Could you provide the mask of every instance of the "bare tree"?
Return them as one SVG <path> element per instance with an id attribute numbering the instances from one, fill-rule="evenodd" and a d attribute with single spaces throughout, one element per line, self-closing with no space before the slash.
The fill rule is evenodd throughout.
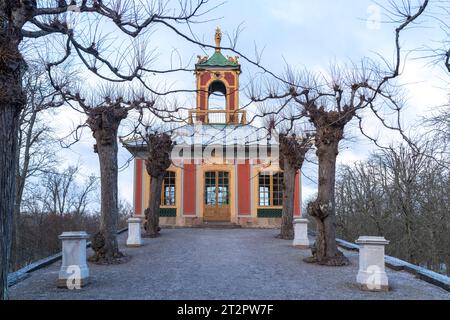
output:
<path id="1" fill-rule="evenodd" d="M 312 250 L 313 256 L 304 260 L 308 262 L 337 266 L 348 264 L 348 260 L 337 248 L 335 229 L 335 187 L 336 159 L 339 152 L 339 144 L 344 137 L 344 130 L 347 124 L 355 118 L 359 117 L 357 113 L 366 108 L 372 109 L 377 116 L 378 109 L 374 104 L 375 97 L 378 93 L 395 107 L 398 112 L 402 109 L 392 97 L 394 92 L 388 91 L 389 87 L 387 81 L 375 76 L 369 67 L 363 64 L 360 68 L 353 67 L 353 71 L 347 73 L 335 66 L 331 77 L 321 74 L 305 73 L 298 77 L 292 72 L 288 72 L 287 82 L 293 84 L 289 89 L 289 93 L 281 95 L 271 91 L 270 96 L 287 100 L 283 105 L 288 105 L 292 101 L 298 105 L 298 119 L 305 117 L 311 122 L 315 130 L 314 143 L 319 164 L 318 169 L 318 195 L 316 200 L 309 203 L 307 210 L 309 216 L 314 218 L 317 229 L 317 238 Z M 393 128 L 403 134 L 401 128 Z M 387 91 L 381 94 L 381 88 Z M 378 118 L 384 123 L 384 118 Z"/>
<path id="2" fill-rule="evenodd" d="M 339 150 L 339 144 L 344 137 L 344 131 L 348 123 L 356 118 L 360 120 L 360 130 L 365 134 L 362 125 L 362 110 L 369 109 L 380 122 L 389 129 L 396 130 L 405 140 L 409 141 L 400 126 L 400 111 L 402 107 L 401 103 L 393 98 L 397 93 L 396 87 L 390 87 L 387 77 L 373 71 L 373 68 L 364 63 L 359 67 L 353 67 L 353 71 L 347 74 L 336 67 L 332 71 L 332 75 L 330 79 L 323 75 L 313 76 L 302 83 L 298 83 L 298 87 L 291 89 L 291 95 L 304 111 L 316 130 L 314 142 L 319 163 L 318 172 L 318 199 L 308 204 L 308 214 L 315 219 L 318 233 L 312 256 L 304 261 L 330 265 L 344 265 L 349 262 L 338 249 L 335 239 L 335 187 L 336 161 Z M 397 112 L 397 126 L 388 125 L 386 120 L 380 112 L 380 105 Z M 301 92 L 296 92 L 298 88 L 303 88 Z M 376 144 L 376 139 L 372 139 Z"/>
<path id="3" fill-rule="evenodd" d="M 53 68 L 64 63 L 73 55 L 78 57 L 80 62 L 91 72 L 102 78 L 117 82 L 136 80 L 143 83 L 144 72 L 158 73 L 160 71 L 147 69 L 148 58 L 143 47 L 135 46 L 131 60 L 125 58 L 119 54 L 119 58 L 113 63 L 108 55 L 110 43 L 105 40 L 105 36 L 98 32 L 100 23 L 110 22 L 123 34 L 131 38 L 139 38 L 150 26 L 157 25 L 182 35 L 177 28 L 184 23 L 193 22 L 207 11 L 203 10 L 208 0 L 182 1 L 177 2 L 178 8 L 173 8 L 165 3 L 156 1 L 142 2 L 113 0 L 109 1 L 88 0 L 67 2 L 53 0 L 35 1 L 1 0 L 0 5 L 0 184 L 0 227 L 2 231 L 0 238 L 0 299 L 7 299 L 7 279 L 12 231 L 12 221 L 15 199 L 15 183 L 17 140 L 20 112 L 24 107 L 26 100 L 22 85 L 22 78 L 27 65 L 20 49 L 24 39 L 37 43 L 41 40 L 43 51 L 40 56 L 47 57 L 46 65 L 49 71 Z M 75 28 L 70 18 L 70 13 L 81 15 L 87 19 L 84 25 L 88 32 L 81 32 Z M 45 42 L 51 39 L 63 43 L 61 54 L 52 57 L 51 50 L 46 50 Z M 129 48 L 125 48 L 126 53 L 130 52 Z M 122 65 L 126 65 L 127 71 Z"/>
<path id="4" fill-rule="evenodd" d="M 398 89 L 392 84 L 393 80 L 399 76 L 402 62 L 402 54 L 400 44 L 400 34 L 423 13 L 428 4 L 427 0 L 416 6 L 407 6 L 400 8 L 403 17 L 399 20 L 399 25 L 395 30 L 395 60 L 393 64 L 386 64 L 387 71 L 380 68 L 378 63 L 365 59 L 358 65 L 340 67 L 336 65 L 332 66 L 330 75 L 318 73 L 304 72 L 298 75 L 289 68 L 284 83 L 287 88 L 286 92 L 280 94 L 275 86 L 268 87 L 268 93 L 266 98 L 257 97 L 258 93 L 251 93 L 252 100 L 256 102 L 263 102 L 269 99 L 276 99 L 284 101 L 278 113 L 293 103 L 298 104 L 298 111 L 292 114 L 292 121 L 307 117 L 316 130 L 314 142 L 319 163 L 318 172 L 318 194 L 317 199 L 308 205 L 308 215 L 314 218 L 317 228 L 317 236 L 315 244 L 312 249 L 312 256 L 304 260 L 307 262 L 335 266 L 345 265 L 349 263 L 348 259 L 338 250 L 336 241 L 335 196 L 336 159 L 339 152 L 339 144 L 344 137 L 344 131 L 348 123 L 355 119 L 359 119 L 359 124 L 362 134 L 378 144 L 378 140 L 365 133 L 362 124 L 364 111 L 371 111 L 372 115 L 385 127 L 399 133 L 406 141 L 410 142 L 400 126 L 400 112 L 402 108 L 401 101 L 397 101 Z M 396 112 L 397 116 L 394 125 L 390 125 L 382 111 L 383 107 Z"/>
<path id="5" fill-rule="evenodd" d="M 420 126 L 423 126 L 424 123 L 427 130 L 427 134 L 431 140 L 435 141 L 436 148 L 433 150 L 433 154 L 430 155 L 442 165 L 448 168 L 450 167 L 450 149 L 449 145 L 450 141 L 450 103 L 439 108 L 429 116 L 424 118 Z"/>
<path id="6" fill-rule="evenodd" d="M 90 195 L 98 189 L 98 178 L 93 175 L 89 175 L 85 180 L 81 187 L 80 186 L 76 187 L 75 195 L 72 199 L 72 205 L 75 215 L 84 215 L 91 201 Z M 119 213 L 121 210 L 119 207 Z"/>
<path id="7" fill-rule="evenodd" d="M 307 133 L 302 136 L 298 136 L 295 134 L 280 134 L 279 140 L 280 146 L 280 167 L 283 171 L 283 205 L 281 231 L 279 238 L 287 240 L 291 240 L 294 239 L 293 219 L 294 215 L 295 183 L 295 179 L 299 171 L 302 167 L 307 153 L 312 147 L 312 142 L 311 138 Z"/>
<path id="8" fill-rule="evenodd" d="M 380 151 L 374 154 L 366 161 L 350 166 L 346 166 L 339 172 L 336 189 L 338 233 L 340 237 L 352 241 L 362 234 L 388 237 L 392 242 L 387 248 L 389 254 L 443 273 L 449 274 L 449 259 L 450 255 L 448 234 L 450 225 L 448 208 L 450 199 L 448 193 L 450 178 L 448 169 L 444 167 L 428 155 L 437 147 L 434 140 L 417 142 L 419 150 L 415 150 L 407 145 L 401 145 Z"/>
<path id="9" fill-rule="evenodd" d="M 27 102 L 19 117 L 18 149 L 16 159 L 16 175 L 15 204 L 13 218 L 14 221 L 11 266 L 16 267 L 16 260 L 15 250 L 19 245 L 18 223 L 20 219 L 21 204 L 26 182 L 31 178 L 40 176 L 43 171 L 48 171 L 56 163 L 56 159 L 53 147 L 56 141 L 52 135 L 52 128 L 41 118 L 52 109 L 61 106 L 62 100 L 55 89 L 50 85 L 46 75 L 46 69 L 36 64 L 30 64 L 23 80 L 24 91 L 27 97 Z"/>
<path id="10" fill-rule="evenodd" d="M 30 180 L 30 184 L 24 198 L 28 203 L 32 199 L 36 199 L 33 211 L 36 211 L 62 216 L 73 213 L 79 215 L 85 214 L 87 207 L 90 206 L 91 195 L 97 190 L 98 182 L 98 178 L 93 175 L 87 176 L 82 182 L 80 178 L 81 172 L 79 166 L 70 166 L 60 171 L 58 170 L 44 171 L 37 181 Z"/>
<path id="11" fill-rule="evenodd" d="M 145 140 L 148 146 L 148 154 L 145 162 L 147 171 L 151 178 L 148 207 L 145 211 L 146 224 L 145 222 L 146 235 L 151 238 L 157 237 L 160 231 L 159 224 L 159 214 L 161 203 L 161 196 L 163 181 L 167 170 L 172 163 L 171 160 L 171 153 L 175 145 L 169 135 L 165 133 L 155 133 L 151 134 L 147 134 Z"/>
<path id="12" fill-rule="evenodd" d="M 74 184 L 76 175 L 79 173 L 79 167 L 69 166 L 63 173 L 57 172 L 49 172 L 46 176 L 44 181 L 46 190 L 48 191 L 48 194 L 43 201 L 46 211 L 54 214 L 63 215 L 70 210 L 70 200 L 71 190 Z"/>
<path id="13" fill-rule="evenodd" d="M 129 112 L 135 108 L 141 115 L 144 109 L 151 110 L 154 105 L 153 99 L 147 99 L 143 96 L 138 97 L 135 91 L 129 90 L 126 93 L 121 87 L 115 86 L 105 86 L 102 93 L 97 94 L 93 93 L 89 103 L 82 97 L 80 91 L 74 94 L 69 91 L 62 92 L 64 97 L 69 103 L 73 102 L 81 108 L 80 112 L 85 113 L 87 117 L 86 124 L 79 127 L 88 126 L 92 132 L 96 143 L 94 146 L 94 152 L 98 154 L 100 169 L 101 193 L 101 216 L 100 231 L 93 236 L 93 247 L 95 254 L 89 259 L 93 262 L 102 264 L 109 263 L 119 263 L 124 256 L 119 250 L 117 240 L 118 206 L 118 162 L 117 158 L 118 148 L 118 132 L 121 121 L 127 118 Z"/>
<path id="14" fill-rule="evenodd" d="M 119 250 L 116 236 L 117 232 L 118 214 L 118 173 L 117 154 L 118 150 L 117 139 L 117 134 L 120 122 L 127 117 L 128 110 L 121 107 L 122 100 L 111 101 L 107 98 L 106 105 L 95 107 L 88 111 L 88 118 L 87 122 L 91 130 L 96 141 L 94 149 L 99 158 L 101 177 L 101 219 L 100 232 L 95 235 L 93 239 L 93 248 L 96 254 L 89 260 L 97 262 L 110 262 L 123 256 Z"/>
<path id="15" fill-rule="evenodd" d="M 98 228 L 99 217 L 97 204 L 91 201 L 96 193 L 98 179 L 92 176 L 84 177 L 83 173 L 75 167 L 69 167 L 51 171 L 43 171 L 38 178 L 33 178 L 28 180 L 25 187 L 22 204 L 22 210 L 18 223 L 19 227 L 18 231 L 19 241 L 15 251 L 16 259 L 16 264 L 12 271 L 32 262 L 56 253 L 61 250 L 61 243 L 58 239 L 58 235 L 64 231 L 77 230 L 85 230 L 90 233 L 95 232 Z M 62 203 L 64 212 L 55 212 Z M 57 185 L 57 192 L 54 191 Z M 73 174 L 74 170 L 78 172 Z"/>
<path id="16" fill-rule="evenodd" d="M 421 28 L 433 30 L 437 35 L 440 30 L 443 39 L 435 39 L 431 44 L 425 44 L 418 48 L 413 49 L 410 53 L 415 52 L 418 58 L 425 59 L 442 68 L 445 72 L 450 73 L 450 46 L 448 40 L 450 36 L 450 26 L 448 18 L 450 15 L 450 3 L 448 0 L 426 1 L 419 1 L 409 0 L 401 1 L 389 0 L 386 6 L 380 2 L 378 4 L 387 14 L 385 23 L 398 23 L 413 16 L 413 11 L 419 2 L 423 8 L 415 19 L 414 26 L 417 29 Z"/>

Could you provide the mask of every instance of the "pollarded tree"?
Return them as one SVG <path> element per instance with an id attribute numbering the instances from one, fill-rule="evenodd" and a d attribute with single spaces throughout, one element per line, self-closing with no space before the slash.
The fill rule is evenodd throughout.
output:
<path id="1" fill-rule="evenodd" d="M 267 97 L 257 97 L 257 93 L 252 93 L 252 100 L 256 102 L 263 102 L 273 99 L 283 100 L 282 108 L 277 107 L 279 113 L 293 103 L 297 104 L 297 111 L 292 114 L 292 122 L 306 117 L 315 128 L 315 137 L 314 142 L 319 163 L 318 174 L 318 194 L 317 199 L 308 205 L 308 214 L 315 219 L 317 230 L 317 236 L 315 244 L 312 249 L 312 256 L 304 260 L 308 262 L 332 266 L 339 266 L 349 264 L 348 260 L 338 248 L 336 243 L 335 194 L 336 161 L 339 151 L 339 144 L 344 137 L 344 132 L 348 124 L 353 120 L 359 120 L 359 126 L 363 134 L 378 144 L 377 140 L 369 136 L 363 129 L 363 118 L 370 112 L 384 127 L 397 131 L 406 141 L 410 142 L 400 127 L 400 112 L 402 108 L 401 104 L 394 98 L 398 91 L 396 86 L 391 82 L 400 75 L 402 60 L 402 54 L 400 46 L 400 34 L 423 13 L 429 2 L 425 0 L 417 6 L 404 6 L 399 24 L 395 31 L 395 62 L 391 65 L 385 60 L 387 71 L 380 68 L 378 63 L 367 60 L 363 60 L 360 66 L 353 65 L 341 68 L 334 66 L 331 71 L 331 76 L 319 73 L 302 72 L 299 76 L 288 69 L 287 76 L 283 82 L 286 87 L 286 92 L 279 94 L 277 86 L 269 86 Z M 397 114 L 394 126 L 390 124 L 383 112 L 383 108 Z"/>
<path id="2" fill-rule="evenodd" d="M 393 98 L 397 93 L 397 89 L 388 82 L 386 77 L 380 76 L 370 65 L 362 63 L 360 67 L 353 66 L 348 69 L 352 71 L 346 72 L 334 67 L 331 77 L 324 75 L 310 75 L 305 82 L 298 82 L 298 86 L 290 88 L 290 95 L 298 105 L 315 128 L 315 134 L 314 143 L 318 160 L 318 195 L 315 201 L 309 203 L 307 209 L 309 216 L 314 218 L 317 228 L 317 238 L 312 251 L 313 256 L 304 261 L 334 266 L 347 265 L 349 260 L 338 250 L 336 241 L 335 196 L 336 161 L 339 153 L 339 144 L 344 138 L 344 133 L 347 126 L 353 119 L 358 119 L 361 132 L 367 136 L 362 125 L 364 110 L 369 109 L 373 114 L 388 129 L 396 130 L 405 140 L 409 141 L 400 126 L 393 126 L 389 125 L 383 113 L 382 107 L 392 110 L 397 113 L 396 123 L 400 125 L 400 112 L 403 106 Z M 300 87 L 301 91 L 297 92 Z M 375 139 L 371 139 L 378 143 Z"/>
<path id="3" fill-rule="evenodd" d="M 99 103 L 97 98 L 93 98 L 91 103 L 87 103 L 85 99 L 81 98 L 79 93 L 73 94 L 67 91 L 63 93 L 65 98 L 69 102 L 74 101 L 80 106 L 82 110 L 87 116 L 86 124 L 90 129 L 96 142 L 94 146 L 94 152 L 98 154 L 100 169 L 101 201 L 101 208 L 100 229 L 98 233 L 93 236 L 93 240 L 92 247 L 95 253 L 89 260 L 100 264 L 117 263 L 124 256 L 119 250 L 117 239 L 118 219 L 119 215 L 118 208 L 118 132 L 121 121 L 127 118 L 128 114 L 131 110 L 139 110 L 140 114 L 145 109 L 152 109 L 154 105 L 154 101 L 143 97 L 137 97 L 135 93 L 130 90 L 128 100 L 125 95 L 121 95 L 121 89 L 118 87 L 105 87 L 103 98 Z"/>
<path id="4" fill-rule="evenodd" d="M 148 154 L 145 163 L 147 172 L 151 178 L 149 198 L 148 208 L 145 211 L 146 224 L 145 224 L 146 236 L 153 238 L 158 236 L 160 231 L 159 222 L 159 214 L 161 203 L 161 196 L 163 181 L 167 170 L 171 165 L 171 153 L 175 145 L 172 141 L 171 137 L 166 133 L 154 133 L 152 134 L 147 134 L 145 138 L 148 148 Z"/>
<path id="5" fill-rule="evenodd" d="M 7 299 L 7 279 L 12 233 L 12 215 L 14 210 L 17 139 L 19 127 L 19 115 L 25 104 L 26 98 L 22 88 L 22 78 L 26 68 L 26 62 L 21 50 L 25 38 L 28 44 L 35 44 L 40 56 L 48 58 L 46 64 L 49 70 L 68 61 L 71 56 L 76 56 L 78 61 L 88 70 L 102 78 L 117 82 L 137 80 L 151 90 L 149 86 L 145 85 L 143 80 L 145 72 L 160 73 L 170 70 L 149 70 L 147 65 L 149 60 L 142 48 L 129 49 L 124 41 L 110 40 L 99 32 L 102 28 L 101 23 L 109 27 L 114 26 L 126 37 L 133 39 L 140 37 L 149 27 L 157 25 L 181 36 L 184 34 L 177 29 L 181 24 L 195 21 L 207 11 L 207 0 L 188 0 L 176 2 L 175 6 L 158 1 L 82 0 L 78 1 L 52 0 L 35 1 L 31 0 L 0 0 L 0 188 L 0 265 L 0 299 Z M 64 43 L 59 51 L 49 47 L 48 43 Z M 111 51 L 118 53 L 118 59 L 111 59 Z M 82 21 L 80 28 L 75 27 L 77 20 Z M 71 15 L 81 18 L 71 19 Z"/>
<path id="6" fill-rule="evenodd" d="M 281 232 L 278 237 L 282 239 L 289 240 L 294 239 L 293 219 L 294 215 L 295 183 L 295 179 L 302 167 L 305 160 L 306 155 L 312 146 L 312 141 L 310 136 L 306 134 L 303 136 L 298 136 L 295 134 L 280 134 L 279 138 L 280 148 L 280 155 L 279 164 L 284 173 L 283 178 L 283 204 L 282 217 Z"/>
<path id="7" fill-rule="evenodd" d="M 128 109 L 123 107 L 120 99 L 114 101 L 109 99 L 105 99 L 105 104 L 101 106 L 97 106 L 87 111 L 88 116 L 87 123 L 92 132 L 96 142 L 94 148 L 94 152 L 98 154 L 101 174 L 101 218 L 100 231 L 93 237 L 93 247 L 95 254 L 90 260 L 97 262 L 110 262 L 123 256 L 118 249 L 117 236 L 118 210 L 118 163 L 117 159 L 118 147 L 117 137 L 120 122 L 127 117 Z"/>
<path id="8" fill-rule="evenodd" d="M 315 219 L 318 233 L 311 261 L 328 264 L 337 265 L 347 264 L 347 260 L 337 249 L 335 229 L 335 220 L 334 216 L 335 206 L 334 192 L 335 184 L 336 160 L 338 153 L 338 147 L 339 143 L 344 137 L 344 131 L 345 125 L 355 116 L 354 106 L 346 106 L 340 111 L 325 111 L 324 108 L 314 105 L 308 105 L 307 109 L 312 123 L 316 129 L 315 145 L 316 149 L 316 154 L 319 160 L 318 179 L 318 196 L 316 200 L 308 204 L 308 214 Z"/>

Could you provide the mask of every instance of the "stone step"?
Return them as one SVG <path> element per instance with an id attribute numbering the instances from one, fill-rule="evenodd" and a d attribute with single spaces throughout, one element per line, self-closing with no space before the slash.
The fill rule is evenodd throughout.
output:
<path id="1" fill-rule="evenodd" d="M 225 222 L 205 222 L 203 223 L 195 226 L 195 228 L 199 228 L 218 229 L 237 229 L 241 228 L 241 225 L 235 223 Z"/>

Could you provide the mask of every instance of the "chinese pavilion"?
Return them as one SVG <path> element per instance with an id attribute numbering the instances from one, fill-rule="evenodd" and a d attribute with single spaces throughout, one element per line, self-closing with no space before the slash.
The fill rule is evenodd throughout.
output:
<path id="1" fill-rule="evenodd" d="M 221 31 L 217 29 L 215 38 L 217 47 L 211 57 L 200 57 L 195 67 L 197 96 L 196 109 L 189 112 L 187 124 L 172 131 L 172 138 L 177 144 L 172 156 L 172 165 L 167 171 L 163 185 L 160 216 L 160 226 L 193 226 L 207 224 L 226 223 L 251 227 L 266 227 L 280 225 L 283 199 L 283 174 L 277 165 L 276 152 L 278 144 L 274 135 L 270 137 L 260 135 L 261 130 L 247 123 L 247 112 L 239 107 L 239 79 L 241 68 L 237 57 L 225 57 L 221 51 Z M 135 156 L 134 185 L 134 210 L 136 216 L 143 217 L 149 200 L 150 178 L 145 169 L 145 160 L 147 147 L 143 141 L 136 139 L 122 143 Z M 294 216 L 300 216 L 301 204 L 300 171 L 296 176 Z"/>

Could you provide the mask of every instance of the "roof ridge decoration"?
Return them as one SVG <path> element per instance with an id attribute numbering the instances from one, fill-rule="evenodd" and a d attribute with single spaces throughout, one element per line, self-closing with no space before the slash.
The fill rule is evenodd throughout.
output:
<path id="1" fill-rule="evenodd" d="M 215 33 L 215 38 L 216 46 L 215 51 L 217 52 L 221 52 L 221 47 L 222 33 L 220 28 L 218 26 Z"/>
<path id="2" fill-rule="evenodd" d="M 221 50 L 222 32 L 220 28 L 218 27 L 215 32 L 215 53 L 211 57 L 207 56 L 197 56 L 198 58 L 197 66 L 202 67 L 229 67 L 240 68 L 239 60 L 239 56 L 235 56 L 233 57 L 229 56 L 225 57 L 222 53 Z"/>

